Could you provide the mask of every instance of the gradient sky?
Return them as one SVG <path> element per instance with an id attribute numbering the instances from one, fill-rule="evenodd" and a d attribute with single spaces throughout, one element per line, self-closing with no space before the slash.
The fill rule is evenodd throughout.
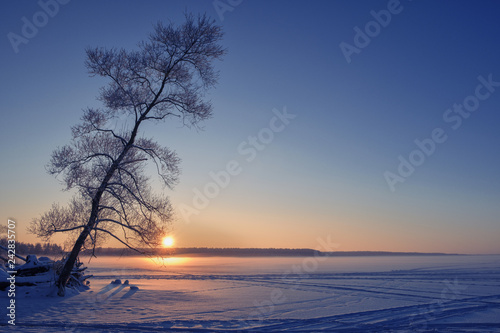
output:
<path id="1" fill-rule="evenodd" d="M 152 31 L 152 24 L 158 21 L 183 22 L 183 11 L 208 14 L 224 27 L 227 57 L 216 65 L 220 71 L 219 86 L 208 95 L 214 105 L 214 117 L 204 123 L 203 131 L 185 128 L 175 121 L 146 129 L 146 134 L 177 151 L 182 160 L 182 175 L 178 187 L 168 193 L 177 210 L 177 219 L 171 227 L 178 246 L 319 248 L 319 238 L 337 243 L 339 251 L 364 250 L 478 253 L 500 253 L 500 150 L 500 87 L 479 88 L 483 100 L 473 106 L 479 76 L 500 83 L 500 3 L 496 1 L 401 1 L 398 6 L 395 1 L 244 1 L 219 15 L 214 5 L 229 1 L 69 1 L 51 17 L 15 52 L 8 33 L 22 34 L 23 18 L 43 20 L 42 7 L 35 1 L 6 1 L 1 2 L 1 50 L 0 207 L 2 223 L 13 217 L 17 221 L 19 241 L 37 241 L 24 230 L 31 220 L 50 208 L 53 202 L 63 203 L 73 194 L 60 191 L 63 186 L 44 169 L 53 149 L 70 141 L 70 126 L 79 121 L 83 107 L 100 105 L 95 99 L 104 80 L 89 77 L 84 66 L 84 47 L 97 46 L 133 48 Z M 413 153 L 414 160 L 421 164 L 392 191 L 383 174 L 387 171 L 397 174 L 401 156 L 407 160 L 417 146 L 414 141 L 427 139 L 440 127 L 447 139 L 421 160 L 422 153 Z M 230 177 L 230 182 L 193 215 L 181 213 L 187 207 L 195 208 L 196 190 L 203 192 L 212 179 L 209 173 L 222 171 L 234 159 L 242 172 Z M 346 61 L 340 43 L 355 45 L 355 27 L 377 29 L 371 13 L 389 8 L 395 12 L 386 26 L 370 32 L 373 37 Z M 457 112 L 452 119 L 444 119 L 449 108 L 468 100 L 474 109 L 455 130 Z M 276 112 L 285 110 L 296 116 L 271 137 L 269 127 Z M 249 137 L 260 135 L 266 143 L 253 155 Z"/>

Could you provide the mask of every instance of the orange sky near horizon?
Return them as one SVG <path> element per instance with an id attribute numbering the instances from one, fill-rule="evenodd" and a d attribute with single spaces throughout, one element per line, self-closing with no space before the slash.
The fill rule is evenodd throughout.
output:
<path id="1" fill-rule="evenodd" d="M 260 248 L 308 248 L 324 250 L 324 243 L 335 244 L 331 246 L 331 251 L 382 251 L 405 252 L 432 252 L 478 254 L 496 254 L 500 253 L 496 236 L 482 233 L 471 226 L 466 234 L 459 232 L 448 232 L 437 223 L 430 221 L 415 228 L 410 220 L 406 225 L 397 220 L 390 221 L 386 219 L 374 220 L 369 225 L 353 218 L 337 216 L 335 229 L 331 229 L 332 219 L 316 217 L 315 223 L 309 228 L 303 228 L 305 216 L 272 216 L 271 213 L 266 221 L 266 214 L 260 214 L 255 217 L 243 219 L 236 211 L 232 212 L 225 211 L 217 213 L 214 208 L 208 209 L 203 218 L 195 218 L 188 223 L 178 220 L 171 224 L 171 235 L 175 241 L 175 247 Z M 25 230 L 30 220 L 29 213 L 16 218 L 16 241 L 32 243 L 42 242 L 35 235 L 29 234 Z M 471 234 L 476 234 L 484 240 L 480 247 L 467 241 Z M 53 237 L 51 241 L 62 245 L 67 239 L 65 235 L 61 234 Z M 110 239 L 106 246 L 113 247 L 122 247 L 119 243 Z M 285 229 L 279 227 L 285 222 L 289 227 Z M 445 239 L 440 235 L 447 233 Z"/>

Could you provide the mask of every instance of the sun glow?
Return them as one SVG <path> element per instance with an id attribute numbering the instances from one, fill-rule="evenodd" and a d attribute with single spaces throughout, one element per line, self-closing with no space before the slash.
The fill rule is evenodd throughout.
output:
<path id="1" fill-rule="evenodd" d="M 162 242 L 164 247 L 172 247 L 174 243 L 174 241 L 173 237 L 169 236 L 168 236 L 164 238 Z"/>

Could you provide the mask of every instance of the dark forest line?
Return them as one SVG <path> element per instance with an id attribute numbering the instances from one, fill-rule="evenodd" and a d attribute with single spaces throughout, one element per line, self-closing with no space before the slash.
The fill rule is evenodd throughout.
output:
<path id="1" fill-rule="evenodd" d="M 261 248 L 219 248 L 197 247 L 192 247 L 188 248 L 176 248 L 144 249 L 140 250 L 149 255 L 170 256 L 223 256 L 246 257 L 302 257 L 323 256 L 336 257 L 359 256 L 421 256 L 444 255 L 454 255 L 456 254 L 436 253 L 404 252 L 374 251 L 346 251 L 324 252 L 312 249 Z M 30 243 L 16 242 L 16 254 L 24 256 L 29 254 L 42 255 L 54 255 L 61 256 L 67 254 L 60 245 L 49 243 Z M 130 249 L 124 248 L 107 248 L 99 247 L 95 249 L 95 256 L 136 256 L 141 254 Z M 7 247 L 7 238 L 0 238 L 0 245 Z M 92 255 L 92 250 L 84 250 L 80 255 Z"/>
<path id="2" fill-rule="evenodd" d="M 335 257 L 358 256 L 424 256 L 447 255 L 454 255 L 456 254 L 436 253 L 402 252 L 376 251 L 346 251 L 324 252 L 312 249 L 297 249 L 275 248 L 218 248 L 196 247 L 188 248 L 177 248 L 149 250 L 142 250 L 150 255 L 173 256 L 223 256 L 246 257 L 303 257 L 324 256 Z M 95 255 L 118 256 L 130 256 L 139 255 L 139 253 L 130 249 L 120 248 L 96 248 Z M 81 253 L 85 255 L 90 255 L 92 251 L 86 250 Z"/>

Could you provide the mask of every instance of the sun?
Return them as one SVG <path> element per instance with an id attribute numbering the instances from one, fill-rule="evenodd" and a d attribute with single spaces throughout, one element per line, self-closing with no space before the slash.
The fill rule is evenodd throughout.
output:
<path id="1" fill-rule="evenodd" d="M 164 240 L 162 242 L 164 247 L 172 247 L 174 243 L 174 241 L 173 237 L 169 236 L 166 237 L 162 239 Z"/>

